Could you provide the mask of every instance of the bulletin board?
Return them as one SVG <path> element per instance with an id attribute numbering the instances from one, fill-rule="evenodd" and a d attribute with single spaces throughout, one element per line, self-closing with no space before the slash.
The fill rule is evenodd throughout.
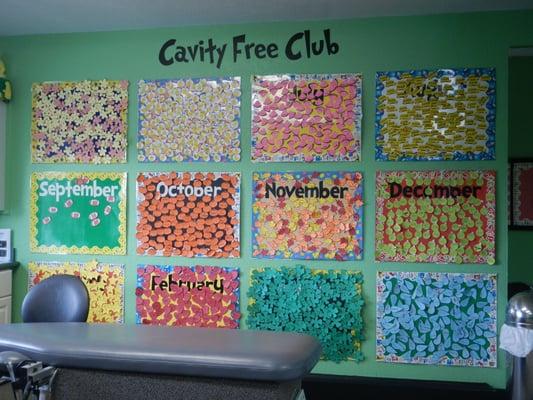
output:
<path id="1" fill-rule="evenodd" d="M 252 81 L 252 161 L 257 162 L 296 161 L 314 162 L 325 161 L 356 161 L 360 159 L 361 145 L 361 107 L 362 79 L 360 74 L 333 74 L 331 75 L 283 75 L 253 76 Z"/>
<path id="2" fill-rule="evenodd" d="M 510 202 L 510 222 L 510 229 L 526 230 L 533 230 L 533 159 L 510 159 L 510 188 L 509 192 Z"/>
<path id="3" fill-rule="evenodd" d="M 30 262 L 28 266 L 28 291 L 43 280 L 54 275 L 63 274 L 77 276 L 81 278 L 88 290 L 90 299 L 90 307 L 87 322 L 94 323 L 120 323 L 124 322 L 124 265 L 103 263 L 95 261 L 91 261 L 86 263 L 70 262 Z"/>
<path id="4" fill-rule="evenodd" d="M 240 173 L 204 172 L 172 172 L 168 173 L 148 172 L 139 174 L 137 178 L 137 254 L 145 255 L 230 258 L 240 256 Z"/>
<path id="5" fill-rule="evenodd" d="M 406 270 L 454 272 L 498 272 L 500 289 L 506 285 L 508 266 L 504 259 L 508 235 L 505 222 L 504 186 L 508 153 L 503 131 L 497 133 L 496 158 L 489 161 L 388 162 L 375 160 L 375 138 L 369 129 L 375 124 L 376 71 L 387 71 L 496 66 L 497 88 L 497 105 L 495 117 L 498 128 L 504 127 L 507 71 L 507 50 L 515 43 L 531 41 L 525 29 L 517 31 L 517 25 L 533 22 L 533 15 L 521 12 L 480 14 L 473 18 L 463 15 L 448 15 L 429 19 L 425 16 L 408 18 L 370 19 L 355 23 L 349 20 L 332 23 L 326 20 L 311 23 L 294 21 L 270 24 L 254 24 L 235 26 L 178 27 L 169 29 L 42 36 L 4 37 L 1 41 L 13 86 L 13 99 L 8 105 L 7 147 L 9 176 L 6 182 L 6 211 L 0 217 L 0 225 L 18 227 L 14 237 L 18 260 L 66 260 L 84 262 L 96 257 L 101 261 L 127 264 L 127 268 L 135 269 L 138 264 L 221 265 L 240 268 L 243 291 L 248 292 L 250 281 L 248 274 L 252 268 L 302 264 L 321 269 L 362 270 L 364 275 L 364 300 L 369 307 L 363 307 L 367 339 L 361 346 L 367 361 L 358 364 L 351 362 L 318 362 L 315 373 L 376 377 L 393 377 L 425 381 L 446 380 L 484 382 L 496 388 L 505 388 L 505 368 L 501 359 L 498 368 L 448 368 L 441 366 L 386 364 L 375 361 L 375 277 L 371 274 L 377 270 Z M 408 170 L 433 170 L 488 169 L 497 171 L 497 188 L 496 261 L 494 266 L 483 264 L 434 264 L 429 261 L 417 264 L 375 260 L 375 203 L 368 207 L 367 203 L 376 201 L 375 170 L 401 169 Z M 364 259 L 339 262 L 334 260 L 260 259 L 252 257 L 252 226 L 253 176 L 254 171 L 360 171 L 363 175 Z M 252 161 L 252 75 L 316 74 L 354 73 L 362 73 L 363 126 L 359 161 L 303 162 L 274 162 Z M 240 257 L 225 260 L 208 257 L 194 260 L 177 255 L 167 259 L 154 255 L 137 255 L 135 181 L 139 173 L 150 171 L 167 172 L 176 171 L 241 171 L 242 225 Z M 141 162 L 137 158 L 139 80 L 166 78 L 185 80 L 190 77 L 222 77 L 241 76 L 241 159 L 237 162 Z M 30 213 L 29 182 L 32 173 L 42 170 L 128 172 L 128 212 L 127 257 L 109 257 L 79 255 L 49 256 L 34 253 L 24 241 L 29 239 L 28 225 Z M 30 138 L 31 122 L 31 83 L 51 80 L 76 81 L 101 78 L 129 80 L 128 145 L 127 163 L 110 165 L 73 165 L 31 164 Z M 135 273 L 131 269 L 127 274 L 128 295 L 125 319 L 127 323 L 135 323 L 134 299 Z M 225 53 L 211 62 L 207 51 L 203 60 L 199 58 L 201 48 L 208 49 L 210 38 L 220 51 L 226 43 Z M 28 283 L 18 272 L 14 284 L 14 293 L 24 293 Z M 157 58 L 161 47 L 173 41 L 164 53 L 171 65 L 162 65 Z M 255 52 L 271 45 L 279 48 L 272 56 L 263 50 L 264 58 L 258 58 Z M 503 290 L 498 290 L 499 312 L 507 299 Z M 195 60 L 189 57 L 187 46 L 198 50 Z M 293 61 L 287 57 L 287 46 L 298 59 Z M 20 310 L 13 310 L 14 321 L 20 321 Z M 234 46 L 242 53 L 233 54 L 234 38 L 241 41 Z M 392 31 L 394 38 L 385 43 L 384 36 Z M 174 59 L 183 55 L 182 50 L 186 51 L 188 61 Z M 461 35 L 469 40 L 453 40 Z M 248 298 L 243 295 L 240 302 L 247 302 Z M 313 43 L 318 54 L 312 53 Z M 247 58 L 247 44 L 251 54 Z"/>
<path id="6" fill-rule="evenodd" d="M 125 163 L 127 155 L 127 121 L 128 99 L 128 81 L 99 80 L 95 81 L 35 83 L 32 87 L 32 163 L 89 163 L 94 164 Z"/>
<path id="7" fill-rule="evenodd" d="M 495 264 L 495 215 L 496 175 L 494 171 L 481 171 L 392 171 L 376 172 L 376 260 L 383 262 L 410 262 Z"/>
<path id="8" fill-rule="evenodd" d="M 138 161 L 143 162 L 180 162 L 185 161 L 228 162 L 240 160 L 240 118 L 241 90 L 239 77 L 220 78 L 145 80 L 139 81 L 139 110 Z"/>
<path id="9" fill-rule="evenodd" d="M 251 270 L 251 287 L 248 292 L 249 300 L 247 323 L 248 329 L 283 331 L 305 333 L 315 337 L 322 343 L 322 359 L 336 362 L 347 361 L 362 361 L 364 357 L 361 351 L 361 343 L 364 339 L 364 322 L 362 316 L 363 307 L 365 303 L 362 294 L 363 277 L 360 271 L 310 269 L 300 264 L 293 268 L 263 268 Z"/>
<path id="10" fill-rule="evenodd" d="M 376 160 L 384 161 L 479 160 L 495 160 L 496 77 L 494 68 L 467 68 L 465 69 L 448 69 L 380 72 L 376 73 Z"/>
<path id="11" fill-rule="evenodd" d="M 137 270 L 136 305 L 136 320 L 138 324 L 205 327 L 238 329 L 240 320 L 239 298 L 240 282 L 238 269 L 209 266 L 197 266 L 193 267 L 162 265 L 138 265 Z"/>
<path id="12" fill-rule="evenodd" d="M 362 213 L 362 174 L 357 172 L 254 172 L 253 177 L 252 234 L 252 255 L 256 258 L 329 259 L 343 261 L 361 259 L 363 246 Z"/>
<path id="13" fill-rule="evenodd" d="M 376 354 L 377 360 L 394 363 L 429 364 L 452 366 L 497 367 L 497 328 L 496 321 L 497 283 L 495 274 L 478 274 L 423 272 L 378 272 L 377 281 L 377 295 Z"/>
<path id="14" fill-rule="evenodd" d="M 39 172 L 31 174 L 30 235 L 30 243 L 31 251 L 41 253 L 70 254 L 95 254 L 122 255 L 126 254 L 126 173 L 72 172 Z"/>

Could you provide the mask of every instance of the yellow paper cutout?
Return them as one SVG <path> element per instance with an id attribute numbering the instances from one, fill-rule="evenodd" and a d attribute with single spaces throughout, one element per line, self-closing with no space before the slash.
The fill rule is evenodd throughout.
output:
<path id="1" fill-rule="evenodd" d="M 87 322 L 96 323 L 122 323 L 124 318 L 124 265 L 100 263 L 94 260 L 86 263 L 64 262 L 66 263 L 54 262 L 30 262 L 29 267 L 28 288 L 30 289 L 43 280 L 54 275 L 63 274 L 78 276 L 82 279 L 88 289 L 90 300 L 90 307 Z"/>

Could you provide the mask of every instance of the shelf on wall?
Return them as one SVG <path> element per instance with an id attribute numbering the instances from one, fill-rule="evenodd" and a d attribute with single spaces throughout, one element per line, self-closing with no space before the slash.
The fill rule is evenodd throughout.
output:
<path id="1" fill-rule="evenodd" d="M 13 270 L 17 268 L 20 265 L 19 262 L 12 262 L 8 263 L 0 263 L 0 270 L 12 269 Z"/>

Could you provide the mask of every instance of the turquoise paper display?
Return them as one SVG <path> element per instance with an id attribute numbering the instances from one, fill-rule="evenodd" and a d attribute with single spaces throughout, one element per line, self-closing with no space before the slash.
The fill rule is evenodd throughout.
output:
<path id="1" fill-rule="evenodd" d="M 363 280 L 362 273 L 355 271 L 310 269 L 298 264 L 295 268 L 268 268 L 253 270 L 250 288 L 248 292 L 249 300 L 247 324 L 249 329 L 299 332 L 314 336 L 321 342 L 323 350 L 323 359 L 338 362 L 348 360 L 362 361 L 361 342 L 364 338 L 364 325 L 361 313 L 364 303 L 361 292 Z"/>

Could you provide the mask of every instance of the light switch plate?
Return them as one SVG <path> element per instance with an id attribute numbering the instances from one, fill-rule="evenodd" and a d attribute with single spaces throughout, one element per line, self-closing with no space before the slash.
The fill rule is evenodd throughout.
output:
<path id="1" fill-rule="evenodd" d="M 0 263 L 8 263 L 12 262 L 12 252 L 11 233 L 11 229 L 0 229 Z"/>

